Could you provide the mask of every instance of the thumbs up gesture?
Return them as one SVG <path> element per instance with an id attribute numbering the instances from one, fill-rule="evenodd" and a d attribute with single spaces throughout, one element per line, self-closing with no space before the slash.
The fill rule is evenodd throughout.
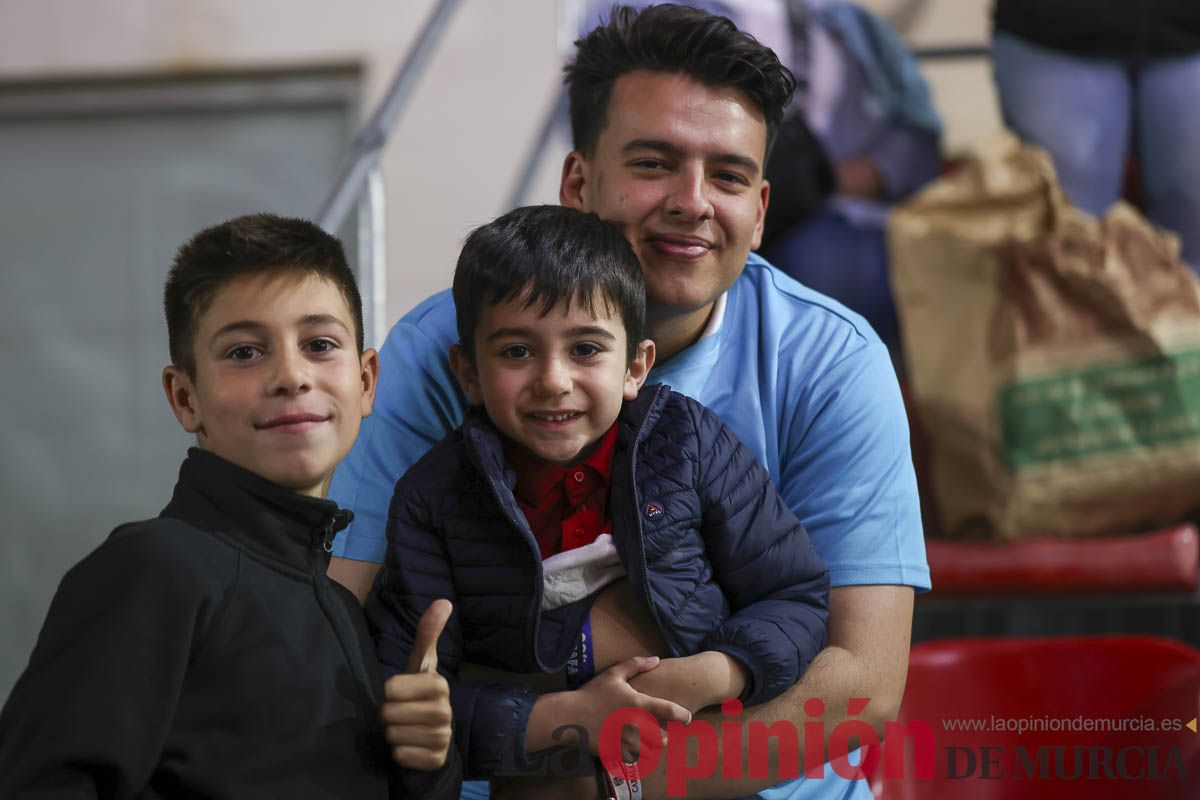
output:
<path id="1" fill-rule="evenodd" d="M 437 671 L 437 642 L 452 611 L 452 603 L 441 598 L 431 604 L 418 623 L 415 646 L 410 657 L 407 673 L 394 676 L 386 682 L 381 713 L 386 739 L 391 746 L 393 759 L 402 767 L 427 771 L 436 770 L 445 763 L 452 738 L 451 713 L 448 683 Z"/>

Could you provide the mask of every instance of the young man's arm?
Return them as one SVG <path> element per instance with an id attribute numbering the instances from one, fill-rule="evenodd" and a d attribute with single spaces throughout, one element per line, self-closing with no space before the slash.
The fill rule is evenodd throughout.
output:
<path id="1" fill-rule="evenodd" d="M 827 640 L 829 575 L 802 525 L 781 498 L 764 466 L 711 411 L 688 399 L 700 454 L 696 479 L 702 512 L 700 532 L 715 581 L 733 612 L 706 636 L 700 647 L 730 655 L 746 667 L 749 681 L 739 698 L 747 705 L 755 705 L 778 696 L 796 683 Z"/>
<path id="2" fill-rule="evenodd" d="M 864 710 L 854 718 L 866 720 L 881 735 L 885 724 L 896 717 L 906 680 L 914 592 L 911 587 L 878 585 L 834 588 L 830 594 L 829 644 L 816 657 L 800 682 L 782 695 L 761 705 L 745 709 L 739 718 L 744 724 L 756 721 L 769 725 L 783 720 L 796 727 L 799 748 L 796 762 L 803 773 L 805 762 L 803 723 L 809 720 L 822 722 L 826 738 L 847 716 L 848 701 L 856 697 L 870 700 Z M 773 749 L 768 753 L 769 778 L 723 779 L 718 769 L 712 776 L 687 780 L 687 797 L 719 799 L 753 794 L 780 782 L 778 752 Z M 567 797 L 579 800 L 596 796 L 589 780 L 565 779 L 554 781 L 543 780 L 510 784 L 503 797 L 520 797 L 533 800 Z M 592 628 L 610 633 L 637 625 L 622 605 L 616 608 L 602 595 L 593 607 Z M 644 798 L 666 797 L 666 759 L 662 759 L 654 772 L 643 774 Z M 611 642 L 597 635 L 596 651 L 624 655 L 632 639 L 623 635 Z M 707 722 L 717 731 L 725 717 L 718 709 L 698 713 L 697 720 Z M 811 698 L 820 698 L 825 709 L 819 717 L 808 718 L 803 705 Z M 748 768 L 750 753 L 744 748 L 742 755 L 743 766 Z M 722 750 L 713 763 L 725 764 Z M 727 744 L 718 737 L 719 749 Z"/>
<path id="3" fill-rule="evenodd" d="M 903 694 L 907 673 L 914 592 L 909 586 L 866 585 L 833 588 L 829 597 L 828 645 L 818 654 L 799 683 L 775 699 L 745 709 L 738 720 L 769 725 L 782 721 L 795 726 L 799 748 L 795 758 L 801 772 L 805 769 L 804 723 L 810 720 L 823 724 L 826 740 L 839 723 L 851 716 L 866 721 L 882 739 L 885 723 L 895 719 Z M 598 658 L 627 657 L 644 642 L 654 640 L 653 624 L 647 615 L 632 614 L 616 593 L 600 596 L 593 606 L 591 618 Z M 687 780 L 688 798 L 724 798 L 749 795 L 781 782 L 779 753 L 773 749 L 767 754 L 768 778 L 725 779 L 717 771 L 709 777 Z M 565 779 L 553 781 L 535 781 L 510 784 L 502 797 L 520 797 L 531 800 L 567 797 L 577 800 L 593 797 L 593 787 L 587 780 Z M 666 759 L 661 759 L 655 772 L 643 774 L 644 796 L 648 799 L 666 797 Z M 710 708 L 695 717 L 718 730 L 726 718 L 718 709 Z M 630 683 L 640 691 L 684 702 L 670 691 L 660 692 L 636 679 Z M 809 718 L 804 704 L 812 698 L 820 699 L 823 707 L 821 715 Z M 847 713 L 851 699 L 868 700 L 865 708 L 853 716 Z M 726 743 L 718 738 L 717 764 L 725 764 L 723 750 Z M 743 775 L 747 775 L 751 752 L 742 749 Z M 822 761 L 847 754 L 823 752 Z M 664 665 L 685 659 L 663 660 Z"/>
<path id="4" fill-rule="evenodd" d="M 117 535 L 67 573 L 57 590 L 28 666 L 12 691 L 0 717 L 0 797 L 59 796 L 136 796 L 146 786 L 161 756 L 195 641 L 202 639 L 220 605 L 219 577 L 204 577 L 202 567 L 175 543 L 189 531 L 132 530 Z M 236 574 L 234 563 L 228 563 L 228 576 Z M 164 520 L 149 525 L 171 525 Z"/>
<path id="5" fill-rule="evenodd" d="M 881 736 L 886 722 L 895 719 L 906 682 L 914 591 L 908 586 L 851 586 L 832 589 L 830 596 L 829 646 L 822 650 L 798 684 L 780 697 L 744 711 L 740 719 L 745 723 L 760 721 L 769 725 L 784 720 L 796 726 L 799 744 L 798 763 L 802 774 L 805 767 L 803 723 L 810 720 L 822 722 L 826 738 L 847 717 L 847 704 L 853 698 L 868 699 L 867 707 L 854 718 L 866 720 Z M 707 778 L 687 781 L 688 798 L 725 798 L 752 794 L 780 782 L 778 753 L 773 750 L 768 754 L 769 779 L 722 779 L 719 771 Z M 665 797 L 666 778 L 665 760 L 655 772 L 645 777 L 646 798 Z M 811 698 L 821 699 L 825 712 L 819 717 L 808 717 L 803 706 Z M 715 709 L 697 715 L 718 730 L 724 715 Z M 750 753 L 743 751 L 742 760 L 748 766 Z M 824 758 L 846 755 L 826 752 Z M 723 753 L 715 763 L 722 764 Z"/>
<path id="6" fill-rule="evenodd" d="M 846 716 L 848 700 L 861 697 L 869 703 L 859 716 L 878 731 L 897 714 L 906 680 L 915 588 L 929 587 L 915 480 L 909 448 L 907 419 L 886 349 L 871 336 L 865 345 L 840 354 L 816 377 L 798 373 L 790 378 L 796 389 L 779 403 L 794 415 L 781 450 L 778 485 L 781 495 L 804 523 L 814 546 L 827 564 L 833 586 L 829 598 L 828 646 L 818 654 L 799 683 L 774 701 L 744 711 L 743 720 L 790 721 L 803 733 L 805 700 L 815 697 L 822 701 L 826 737 Z M 763 788 L 774 781 L 724 781 L 718 776 L 689 782 L 689 797 L 735 796 Z M 799 370 L 801 361 L 781 352 L 781 363 Z"/>

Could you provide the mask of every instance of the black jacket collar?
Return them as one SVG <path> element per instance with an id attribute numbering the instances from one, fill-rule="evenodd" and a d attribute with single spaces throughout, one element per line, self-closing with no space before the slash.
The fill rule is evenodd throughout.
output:
<path id="1" fill-rule="evenodd" d="M 350 511 L 341 509 L 334 502 L 301 495 L 208 452 L 192 447 L 181 467 L 178 481 L 172 499 L 161 515 L 180 519 L 203 529 L 224 534 L 263 557 L 308 570 L 315 554 L 327 561 L 334 534 L 348 525 L 353 516 Z"/>

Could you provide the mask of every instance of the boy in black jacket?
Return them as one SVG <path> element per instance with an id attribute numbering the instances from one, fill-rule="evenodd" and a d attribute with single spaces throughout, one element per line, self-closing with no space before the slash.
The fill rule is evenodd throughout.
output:
<path id="1" fill-rule="evenodd" d="M 459 340 L 449 357 L 473 409 L 463 426 L 429 451 L 397 483 L 389 513 L 386 564 L 366 605 L 380 657 L 386 665 L 408 660 L 422 612 L 443 597 L 457 605 L 439 645 L 451 684 L 457 739 L 468 777 L 501 777 L 538 772 L 537 751 L 568 743 L 596 754 L 605 720 L 617 709 L 635 705 L 662 721 L 687 721 L 693 711 L 734 697 L 750 706 L 779 695 L 795 683 L 825 642 L 828 574 L 801 525 L 779 497 L 765 469 L 711 411 L 662 385 L 642 387 L 654 360 L 654 342 L 644 338 L 645 283 L 635 252 L 615 225 L 567 207 L 518 208 L 470 234 L 459 258 L 453 285 Z M 590 628 L 590 604 L 603 587 L 626 592 L 628 607 L 646 612 L 651 630 L 640 656 L 612 664 L 613 640 Z M 481 676 L 469 663 L 512 673 L 565 673 L 577 691 L 536 691 Z M 632 727 L 622 735 L 621 750 L 627 761 L 641 752 Z M 605 764 L 613 773 L 611 791 L 636 769 Z"/>
<path id="2" fill-rule="evenodd" d="M 157 518 L 122 526 L 62 579 L 28 666 L 0 714 L 0 797 L 53 796 L 120 798 L 182 797 L 457 798 L 461 772 L 452 743 L 447 683 L 436 672 L 435 643 L 451 607 L 439 602 L 424 616 L 409 671 L 384 682 L 355 597 L 325 576 L 332 537 L 351 517 L 324 497 L 335 466 L 346 454 L 373 402 L 378 368 L 376 351 L 363 349 L 361 300 L 339 242 L 309 222 L 263 214 L 238 218 L 202 231 L 180 249 L 166 283 L 165 304 L 172 364 L 163 371 L 163 387 L 179 423 L 198 440 L 183 463 L 172 500 Z"/>

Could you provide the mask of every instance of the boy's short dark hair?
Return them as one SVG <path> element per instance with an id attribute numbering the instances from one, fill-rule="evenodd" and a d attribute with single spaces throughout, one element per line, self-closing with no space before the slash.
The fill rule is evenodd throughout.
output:
<path id="1" fill-rule="evenodd" d="M 364 346 L 362 303 L 354 275 L 349 267 L 340 241 L 306 219 L 281 217 L 267 212 L 238 217 L 202 230 L 179 248 L 165 284 L 164 302 L 171 362 L 191 377 L 195 376 L 194 339 L 197 325 L 218 290 L 236 278 L 248 275 L 273 272 L 293 272 L 318 276 L 329 280 L 339 288 L 353 316 L 358 352 L 362 353 Z"/>
<path id="2" fill-rule="evenodd" d="M 518 208 L 475 230 L 467 237 L 457 262 L 452 288 L 460 346 L 469 359 L 474 360 L 474 333 L 483 308 L 524 297 L 525 308 L 538 306 L 543 314 L 565 304 L 576 304 L 594 314 L 596 298 L 602 299 L 609 314 L 619 314 L 628 338 L 627 360 L 635 358 L 645 325 L 645 286 L 640 264 L 632 248 L 618 228 L 595 215 L 562 206 L 544 205 Z"/>
<path id="3" fill-rule="evenodd" d="M 605 125 L 612 88 L 620 76 L 636 70 L 683 74 L 706 86 L 735 88 L 748 96 L 764 113 L 767 137 L 766 153 L 770 152 L 784 113 L 795 89 L 795 79 L 773 51 L 736 27 L 730 19 L 683 5 L 665 4 L 638 10 L 628 6 L 614 6 L 608 20 L 576 42 L 577 54 L 564 68 L 568 94 L 574 148 L 590 158 Z"/>

